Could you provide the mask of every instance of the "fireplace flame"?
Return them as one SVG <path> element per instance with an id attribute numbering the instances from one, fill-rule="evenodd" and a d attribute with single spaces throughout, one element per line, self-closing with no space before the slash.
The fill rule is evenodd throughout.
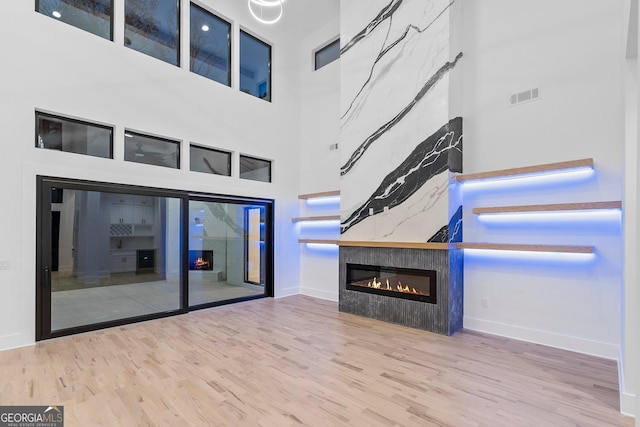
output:
<path id="1" fill-rule="evenodd" d="M 387 278 L 384 284 L 375 277 L 374 277 L 372 281 L 367 282 L 366 287 L 377 289 L 386 290 L 404 293 L 410 293 L 420 295 L 429 295 L 418 291 L 413 287 L 411 288 L 407 285 L 403 285 L 399 280 L 395 287 L 393 287 Z M 363 281 L 362 283 L 353 283 L 354 285 L 365 286 Z"/>
<path id="2" fill-rule="evenodd" d="M 200 270 L 201 269 L 205 269 L 210 267 L 210 262 L 206 261 L 203 257 L 198 257 L 195 262 L 194 264 L 196 269 Z"/>

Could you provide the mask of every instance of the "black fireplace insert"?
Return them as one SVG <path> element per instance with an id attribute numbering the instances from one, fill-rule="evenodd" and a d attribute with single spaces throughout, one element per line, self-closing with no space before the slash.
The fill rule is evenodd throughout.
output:
<path id="1" fill-rule="evenodd" d="M 363 292 L 436 304 L 436 271 L 407 268 L 379 266 L 347 263 L 346 286 L 347 290 Z"/>
<path id="2" fill-rule="evenodd" d="M 213 250 L 189 250 L 189 270 L 213 270 Z"/>

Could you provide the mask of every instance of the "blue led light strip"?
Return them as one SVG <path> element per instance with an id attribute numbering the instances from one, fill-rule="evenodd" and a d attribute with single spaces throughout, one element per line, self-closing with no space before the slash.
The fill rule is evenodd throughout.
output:
<path id="1" fill-rule="evenodd" d="M 578 253 L 556 252 L 528 251 L 516 251 L 489 249 L 464 249 L 465 255 L 481 258 L 503 259 L 529 261 L 543 261 L 547 262 L 551 261 L 562 262 L 591 262 L 597 258 L 596 253 Z"/>
<path id="2" fill-rule="evenodd" d="M 486 178 L 461 182 L 465 190 L 475 190 L 481 188 L 501 188 L 517 186 L 522 184 L 533 185 L 547 185 L 562 182 L 572 182 L 589 180 L 596 175 L 596 170 L 588 166 L 574 169 L 548 172 L 540 172 L 528 174 L 507 176 L 495 178 Z"/>

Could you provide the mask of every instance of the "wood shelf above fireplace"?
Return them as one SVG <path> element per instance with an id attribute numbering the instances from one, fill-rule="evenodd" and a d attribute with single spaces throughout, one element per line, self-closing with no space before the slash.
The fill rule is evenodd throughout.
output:
<path id="1" fill-rule="evenodd" d="M 333 245 L 337 245 L 339 241 L 338 240 L 322 239 L 299 239 L 298 242 L 301 243 L 322 244 Z"/>
<path id="2" fill-rule="evenodd" d="M 563 253 L 592 254 L 594 250 L 593 246 L 582 246 L 560 245 L 524 244 L 512 244 L 490 243 L 483 243 L 461 242 L 454 245 L 460 249 L 485 249 L 492 250 L 515 251 L 544 252 Z"/>
<path id="3" fill-rule="evenodd" d="M 549 212 L 568 211 L 602 210 L 609 209 L 621 209 L 622 205 L 622 201 L 604 201 L 602 202 L 563 203 L 561 204 L 545 204 L 533 205 L 511 206 L 481 207 L 473 208 L 472 212 L 475 214 L 490 214 L 513 213 Z"/>
<path id="4" fill-rule="evenodd" d="M 452 248 L 451 244 L 445 243 L 417 242 L 391 242 L 357 241 L 339 241 L 337 245 L 344 247 L 361 247 L 384 248 L 396 248 L 419 249 L 447 250 Z"/>
<path id="5" fill-rule="evenodd" d="M 290 219 L 293 223 L 297 222 L 308 221 L 323 221 L 340 220 L 340 215 L 327 215 L 323 216 L 317 216 L 297 217 Z"/>
<path id="6" fill-rule="evenodd" d="M 503 178 L 516 177 L 519 175 L 524 175 L 551 172 L 562 172 L 566 170 L 572 169 L 589 167 L 593 168 L 593 159 L 590 158 L 583 159 L 538 165 L 491 171 L 457 175 L 455 179 L 457 182 L 461 182 L 484 179 L 499 179 Z"/>
<path id="7" fill-rule="evenodd" d="M 302 194 L 298 196 L 298 199 L 304 200 L 306 199 L 310 199 L 324 197 L 340 196 L 340 191 L 338 190 L 333 190 L 331 191 L 320 192 L 314 193 Z"/>

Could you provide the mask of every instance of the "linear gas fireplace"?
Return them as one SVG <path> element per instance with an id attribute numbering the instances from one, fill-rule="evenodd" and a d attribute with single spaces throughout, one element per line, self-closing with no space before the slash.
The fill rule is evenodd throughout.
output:
<path id="1" fill-rule="evenodd" d="M 436 271 L 411 268 L 390 267 L 347 263 L 346 267 L 347 271 L 346 289 L 356 291 L 407 299 L 435 304 L 437 302 L 436 295 Z"/>
<path id="2" fill-rule="evenodd" d="M 352 246 L 342 245 L 339 254 L 339 307 L 340 311 L 447 335 L 451 335 L 462 328 L 463 300 L 462 282 L 463 276 L 463 255 L 461 250 L 438 246 L 433 249 L 412 248 Z"/>

